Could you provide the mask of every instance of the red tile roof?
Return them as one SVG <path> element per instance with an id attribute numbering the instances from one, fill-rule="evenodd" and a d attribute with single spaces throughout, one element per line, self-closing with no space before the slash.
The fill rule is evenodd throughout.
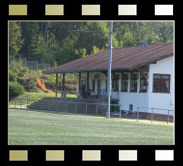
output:
<path id="1" fill-rule="evenodd" d="M 136 68 L 156 61 L 171 56 L 173 56 L 173 43 L 167 43 L 165 44 L 154 44 L 148 45 L 148 48 L 141 48 L 141 46 L 133 46 L 121 48 L 113 48 L 112 51 L 112 70 L 131 70 Z M 104 50 L 94 54 L 92 54 L 86 57 L 75 60 L 70 62 L 50 69 L 46 71 L 43 72 L 46 73 L 59 73 L 76 72 L 97 71 L 107 71 L 108 58 L 109 54 L 109 49 Z"/>

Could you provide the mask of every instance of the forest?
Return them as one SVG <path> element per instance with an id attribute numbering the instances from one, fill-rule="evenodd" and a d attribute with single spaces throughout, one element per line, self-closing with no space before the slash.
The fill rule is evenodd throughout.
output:
<path id="1" fill-rule="evenodd" d="M 76 22 L 46 21 L 48 22 L 42 21 L 37 22 L 35 21 L 30 22 L 24 21 L 19 22 L 17 21 L 9 21 L 9 56 L 14 56 L 17 58 L 25 58 L 30 61 L 37 61 L 40 63 L 47 63 L 52 66 L 56 66 L 62 64 L 87 56 L 91 54 L 107 48 L 108 46 L 109 37 L 108 33 L 92 33 L 78 32 L 72 31 L 75 30 L 93 31 L 104 32 L 109 32 L 109 22 L 96 21 Z M 173 42 L 173 22 L 166 22 L 164 21 L 160 22 L 154 21 L 150 22 L 144 21 L 138 22 L 114 21 L 113 26 L 113 37 L 112 41 L 113 45 L 113 48 L 129 46 L 135 46 L 140 45 L 141 41 L 145 41 L 149 44 L 166 43 Z"/>

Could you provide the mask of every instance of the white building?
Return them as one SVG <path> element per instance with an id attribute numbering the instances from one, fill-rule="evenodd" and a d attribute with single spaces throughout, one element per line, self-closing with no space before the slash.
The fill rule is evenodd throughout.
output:
<path id="1" fill-rule="evenodd" d="M 137 111 L 137 110 L 143 114 L 144 112 L 147 114 L 152 112 L 158 115 L 160 114 L 167 115 L 168 110 L 174 110 L 174 66 L 173 43 L 167 44 L 156 44 L 147 46 L 147 48 L 141 48 L 141 46 L 120 48 L 114 48 L 112 52 L 112 91 L 111 100 L 116 100 L 121 106 L 120 110 L 128 110 Z M 84 97 L 97 98 L 102 98 L 105 100 L 107 97 L 107 75 L 108 51 L 107 49 L 100 52 L 88 56 L 45 71 L 45 73 L 56 73 L 57 78 L 59 73 L 63 73 L 63 86 L 62 90 L 64 90 L 65 73 L 74 73 L 78 75 L 78 83 L 77 92 L 83 94 L 87 95 L 80 95 Z M 173 111 L 170 111 L 169 114 L 173 116 Z"/>

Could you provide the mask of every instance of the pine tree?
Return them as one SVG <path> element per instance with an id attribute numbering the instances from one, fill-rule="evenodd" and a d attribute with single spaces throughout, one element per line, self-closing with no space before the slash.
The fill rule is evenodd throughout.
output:
<path id="1" fill-rule="evenodd" d="M 13 22 L 9 22 L 9 55 L 12 56 L 16 56 L 20 57 L 19 52 L 23 45 L 24 41 L 22 38 L 22 34 L 19 23 L 14 21 Z"/>
<path id="2" fill-rule="evenodd" d="M 109 22 L 97 22 L 89 21 L 87 22 L 20 22 L 22 23 L 15 22 L 10 25 L 10 54 L 22 54 L 22 56 L 28 60 L 35 60 L 40 62 L 38 63 L 49 63 L 53 66 L 55 64 L 59 65 L 76 59 L 84 57 L 97 52 L 101 50 L 106 49 L 106 45 L 109 41 L 109 37 L 108 33 L 96 33 L 74 32 L 70 30 L 84 30 L 88 31 L 109 32 Z M 113 48 L 117 47 L 134 46 L 138 46 L 142 41 L 146 41 L 150 44 L 160 43 L 173 42 L 173 22 L 147 22 L 143 21 L 139 22 L 122 22 L 114 22 L 113 35 Z M 24 40 L 24 45 L 23 42 L 23 38 Z"/>

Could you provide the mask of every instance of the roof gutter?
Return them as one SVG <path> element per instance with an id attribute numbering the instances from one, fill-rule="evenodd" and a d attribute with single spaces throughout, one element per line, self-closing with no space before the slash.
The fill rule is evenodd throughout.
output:
<path id="1" fill-rule="evenodd" d="M 149 64 L 156 61 L 161 60 L 165 58 L 167 58 L 171 56 L 173 56 L 173 51 L 172 53 L 165 55 L 159 58 L 157 58 L 153 60 L 147 62 L 134 66 L 131 68 L 129 69 L 132 70 L 133 70 L 145 65 Z"/>
<path id="2" fill-rule="evenodd" d="M 107 71 L 107 67 L 106 69 L 102 68 L 103 69 L 80 69 L 76 70 L 78 69 L 74 70 L 64 70 L 58 71 L 60 70 L 55 71 L 51 71 L 51 69 L 46 71 L 43 71 L 44 74 L 49 74 L 64 73 L 71 73 L 86 72 L 96 72 Z M 148 61 L 144 63 L 128 68 L 112 68 L 112 71 L 117 71 L 121 70 L 122 71 L 131 71 L 136 69 L 142 66 L 152 63 L 152 62 L 160 60 L 168 57 L 173 56 L 173 51 L 172 53 L 165 55 L 159 58 L 154 59 L 150 61 Z"/>
<path id="3" fill-rule="evenodd" d="M 59 73 L 71 73 L 86 72 L 94 72 L 107 71 L 107 69 L 80 69 L 76 70 L 69 70 L 55 71 L 43 71 L 44 74 L 53 74 L 56 73 L 54 74 Z M 128 68 L 112 68 L 112 71 L 122 70 L 127 71 L 131 70 Z"/>

